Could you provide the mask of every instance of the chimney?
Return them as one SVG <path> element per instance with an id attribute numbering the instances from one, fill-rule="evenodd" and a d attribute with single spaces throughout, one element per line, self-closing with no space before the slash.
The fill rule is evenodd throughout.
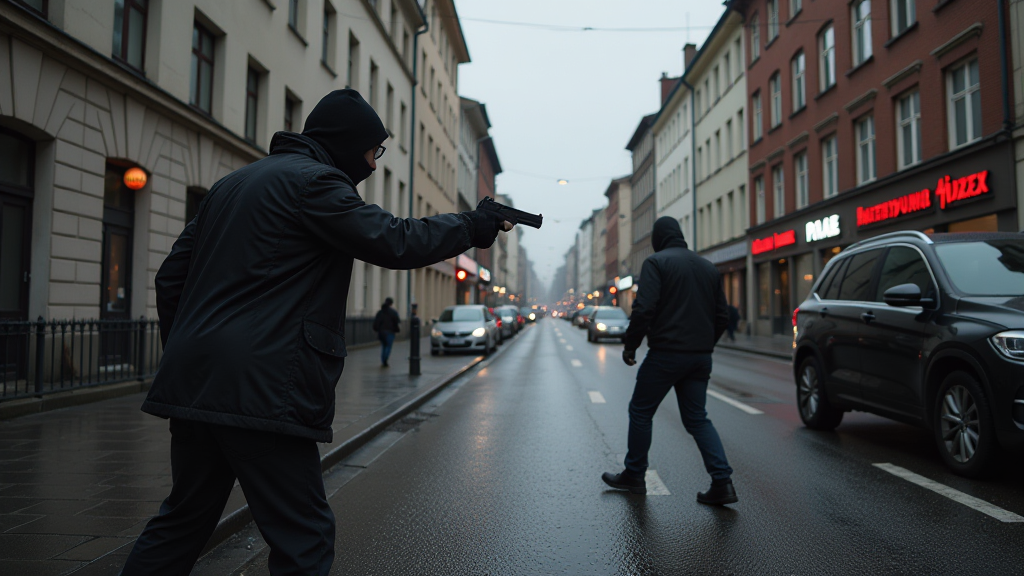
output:
<path id="1" fill-rule="evenodd" d="M 684 56 L 684 72 L 689 68 L 696 55 L 697 49 L 695 44 L 689 43 L 684 46 L 683 50 Z"/>
<path id="2" fill-rule="evenodd" d="M 680 78 L 671 78 L 667 76 L 667 73 L 663 72 L 660 79 L 661 99 L 661 104 L 664 105 Z"/>

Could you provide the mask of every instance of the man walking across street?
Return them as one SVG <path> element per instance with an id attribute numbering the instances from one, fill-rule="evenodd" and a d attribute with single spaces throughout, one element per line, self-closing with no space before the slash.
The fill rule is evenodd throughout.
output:
<path id="1" fill-rule="evenodd" d="M 698 502 L 715 505 L 730 504 L 738 501 L 731 479 L 732 470 L 728 464 L 720 438 L 705 411 L 706 393 L 712 367 L 712 350 L 728 325 L 728 311 L 720 274 L 711 263 L 688 249 L 678 222 L 674 218 L 662 217 L 654 225 L 652 242 L 655 252 L 643 264 L 636 298 L 625 338 L 624 361 L 629 366 L 636 365 L 635 352 L 645 336 L 648 340 L 649 351 L 638 372 L 635 388 L 629 407 L 628 451 L 623 473 L 603 473 L 602 480 L 610 486 L 637 494 L 646 494 L 645 476 L 648 466 L 648 454 L 652 439 L 652 419 L 657 409 L 671 388 L 675 390 L 684 427 L 697 443 L 706 469 L 712 479 L 710 489 L 697 495 Z"/>
<path id="2" fill-rule="evenodd" d="M 378 337 L 382 345 L 381 356 L 382 367 L 389 367 L 388 361 L 396 335 L 400 330 L 400 319 L 396 310 L 392 306 L 394 299 L 387 297 L 381 307 L 374 320 L 373 329 L 378 333 Z"/>
<path id="3" fill-rule="evenodd" d="M 194 218 L 185 227 L 156 276 L 156 299 L 165 354 L 142 410 L 170 420 L 172 489 L 139 537 L 122 570 L 123 576 L 187 575 L 212 534 L 237 478 L 256 524 L 270 547 L 269 570 L 272 575 L 328 575 L 334 558 L 335 521 L 324 490 L 317 442 L 332 441 L 336 385 L 342 373 L 346 351 L 343 329 L 354 258 L 394 270 L 423 267 L 460 254 L 471 247 L 490 247 L 499 231 L 512 228 L 497 215 L 478 210 L 415 220 L 398 218 L 362 200 L 354 187 L 374 171 L 388 133 L 372 107 L 355 91 L 346 89 L 327 94 L 306 118 L 303 133 L 277 132 L 272 139 L 269 156 L 231 173 L 213 185 Z"/>

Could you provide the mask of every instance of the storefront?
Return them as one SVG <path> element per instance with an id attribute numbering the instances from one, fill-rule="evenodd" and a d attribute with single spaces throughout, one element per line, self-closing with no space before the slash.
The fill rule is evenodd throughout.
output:
<path id="1" fill-rule="evenodd" d="M 478 264 L 474 259 L 462 254 L 457 257 L 455 270 L 456 286 L 456 304 L 470 304 L 483 303 L 483 298 L 489 290 L 491 275 L 488 269 Z"/>
<path id="2" fill-rule="evenodd" d="M 848 193 L 841 194 L 748 231 L 756 292 L 754 334 L 788 334 L 793 310 L 808 296 L 816 278 L 830 259 L 855 242 L 890 232 L 915 230 L 927 233 L 1005 231 L 1017 232 L 1017 200 L 1012 142 L 997 135 L 967 149 L 956 151 Z"/>
<path id="3" fill-rule="evenodd" d="M 747 320 L 746 276 L 747 272 L 746 261 L 748 250 L 748 239 L 744 238 L 724 246 L 700 253 L 700 255 L 713 263 L 719 271 L 722 277 L 724 293 L 729 304 L 736 307 L 740 311 L 741 319 L 738 330 L 742 333 L 746 332 Z"/>

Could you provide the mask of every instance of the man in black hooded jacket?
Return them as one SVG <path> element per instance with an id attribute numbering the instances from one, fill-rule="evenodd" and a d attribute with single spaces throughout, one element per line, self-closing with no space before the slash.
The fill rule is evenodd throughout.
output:
<path id="1" fill-rule="evenodd" d="M 729 466 L 720 439 L 705 410 L 706 392 L 711 372 L 713 348 L 728 325 L 728 311 L 720 274 L 711 263 L 688 249 L 678 222 L 669 216 L 656 220 L 652 235 L 654 253 L 643 262 L 638 289 L 624 343 L 623 359 L 628 366 L 636 365 L 635 352 L 646 335 L 649 351 L 639 371 L 629 410 L 630 420 L 625 470 L 620 474 L 605 473 L 601 478 L 610 486 L 639 494 L 646 494 L 645 477 L 652 434 L 652 417 L 670 389 L 675 389 L 684 427 L 695 439 L 712 482 L 710 490 L 697 495 L 698 502 L 718 505 L 736 502 L 737 498 L 731 480 L 732 470 Z"/>
<path id="2" fill-rule="evenodd" d="M 123 569 L 123 576 L 188 574 L 216 526 L 237 477 L 253 517 L 270 548 L 269 567 L 271 574 L 327 574 L 334 559 L 334 517 L 326 498 L 316 442 L 331 442 L 335 403 L 334 390 L 343 370 L 346 347 L 343 330 L 353 259 L 396 270 L 422 267 L 458 255 L 471 247 L 489 248 L 500 230 L 512 228 L 495 215 L 476 211 L 418 219 L 402 219 L 363 201 L 354 187 L 373 172 L 388 134 L 374 110 L 353 90 L 338 90 L 324 97 L 307 117 L 302 134 L 279 132 L 272 138 L 269 156 L 229 174 L 214 185 L 156 274 L 156 299 L 165 354 L 142 410 L 170 420 L 173 489 L 139 537 Z"/>

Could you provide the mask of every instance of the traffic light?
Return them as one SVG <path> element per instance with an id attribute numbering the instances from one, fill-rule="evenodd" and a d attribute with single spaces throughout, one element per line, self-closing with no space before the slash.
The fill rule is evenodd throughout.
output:
<path id="1" fill-rule="evenodd" d="M 618 290 L 617 289 L 615 286 L 611 286 L 609 289 L 609 293 L 613 295 L 617 293 Z"/>
<path id="2" fill-rule="evenodd" d="M 468 275 L 467 271 L 463 269 L 458 269 L 456 272 L 456 277 L 459 282 L 465 281 Z"/>

